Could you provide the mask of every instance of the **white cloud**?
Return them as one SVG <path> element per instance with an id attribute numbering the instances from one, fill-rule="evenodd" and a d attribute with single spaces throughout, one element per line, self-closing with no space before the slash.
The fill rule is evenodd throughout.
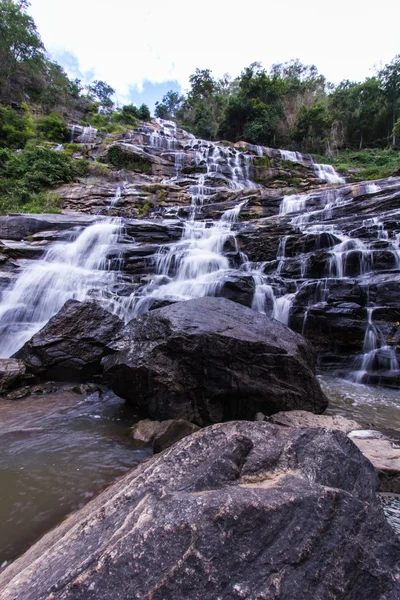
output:
<path id="1" fill-rule="evenodd" d="M 313 63 L 331 81 L 338 83 L 341 79 L 361 80 L 373 73 L 372 67 L 380 61 L 387 62 L 400 52 L 398 37 L 392 31 L 400 20 L 400 2 L 391 0 L 378 4 L 357 0 L 337 0 L 334 4 L 315 0 L 292 1 L 254 0 L 237 4 L 230 0 L 203 0 L 198 3 L 191 3 L 186 0 L 135 0 L 31 0 L 31 11 L 47 49 L 57 57 L 67 50 L 78 58 L 80 72 L 94 72 L 94 77 L 105 80 L 118 90 L 119 96 L 128 97 L 130 86 L 134 85 L 140 90 L 144 80 L 158 83 L 168 80 L 176 80 L 186 89 L 189 75 L 197 68 L 211 68 L 215 77 L 227 72 L 236 77 L 252 61 L 260 61 L 268 68 L 273 62 L 282 62 L 297 57 L 305 63 Z"/>

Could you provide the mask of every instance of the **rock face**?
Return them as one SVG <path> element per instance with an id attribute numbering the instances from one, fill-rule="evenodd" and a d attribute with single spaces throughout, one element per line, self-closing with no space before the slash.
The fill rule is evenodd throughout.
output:
<path id="1" fill-rule="evenodd" d="M 138 410 L 155 419 L 183 418 L 201 425 L 237 418 L 250 419 L 259 411 L 269 414 L 282 410 L 303 409 L 319 413 L 327 407 L 327 401 L 313 372 L 314 356 L 310 347 L 304 339 L 276 321 L 223 298 L 203 298 L 179 303 L 155 310 L 130 322 L 120 333 L 112 345 L 118 352 L 103 359 L 103 381 L 118 395 L 128 400 Z"/>
<path id="2" fill-rule="evenodd" d="M 101 600 L 105 599 L 202 600 L 252 598 L 286 600 L 320 600 L 333 599 L 394 600 L 400 596 L 399 572 L 400 544 L 387 523 L 375 494 L 377 479 L 370 464 L 343 432 L 282 427 L 266 423 L 233 422 L 207 428 L 185 439 L 127 474 L 85 507 L 47 535 L 0 575 L 0 600 Z"/>
<path id="3" fill-rule="evenodd" d="M 45 327 L 36 334 L 14 356 L 23 360 L 31 372 L 40 376 L 44 376 L 48 379 L 62 380 L 84 381 L 100 370 L 100 360 L 110 351 L 105 344 L 121 329 L 123 324 L 121 320 L 95 303 L 70 300 L 63 307 L 48 323 Z"/>
<path id="4" fill-rule="evenodd" d="M 0 395 L 8 391 L 17 385 L 22 382 L 26 374 L 26 366 L 21 360 L 9 359 L 0 359 Z"/>

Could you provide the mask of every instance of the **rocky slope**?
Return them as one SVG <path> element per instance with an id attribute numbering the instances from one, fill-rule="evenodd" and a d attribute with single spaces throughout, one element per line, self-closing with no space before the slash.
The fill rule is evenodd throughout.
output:
<path id="1" fill-rule="evenodd" d="M 71 142 L 91 160 L 91 177 L 59 189 L 64 214 L 59 216 L 16 216 L 0 218 L 1 264 L 0 284 L 5 290 L 0 308 L 0 327 L 5 335 L 2 345 L 2 355 L 10 355 L 31 336 L 18 336 L 22 324 L 31 323 L 30 334 L 37 330 L 70 298 L 83 299 L 93 298 L 126 320 L 166 303 L 209 295 L 226 297 L 275 318 L 309 338 L 319 351 L 321 365 L 359 381 L 399 386 L 400 311 L 399 307 L 400 229 L 398 225 L 400 177 L 349 186 L 328 166 L 314 164 L 310 156 L 240 143 L 235 146 L 198 140 L 171 122 L 157 120 L 121 136 L 106 136 L 90 128 L 71 127 Z M 25 299 L 30 296 L 47 299 L 32 310 Z M 37 280 L 39 264 L 41 268 L 41 284 L 32 283 Z M 10 303 L 18 304 L 18 311 L 10 310 Z M 46 298 L 52 285 L 51 302 Z M 68 270 L 68 281 L 60 274 Z"/>

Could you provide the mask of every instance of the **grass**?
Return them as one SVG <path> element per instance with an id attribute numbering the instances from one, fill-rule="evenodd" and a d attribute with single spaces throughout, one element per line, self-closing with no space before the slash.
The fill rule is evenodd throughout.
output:
<path id="1" fill-rule="evenodd" d="M 330 158 L 314 155 L 313 158 L 317 162 L 332 164 L 338 172 L 349 177 L 350 182 L 379 179 L 389 177 L 400 171 L 400 149 L 391 149 L 367 149 L 359 151 L 350 150 L 346 150 L 339 152 Z"/>

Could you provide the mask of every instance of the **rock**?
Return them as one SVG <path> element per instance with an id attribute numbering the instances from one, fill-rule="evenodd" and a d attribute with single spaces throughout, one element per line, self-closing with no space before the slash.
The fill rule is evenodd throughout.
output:
<path id="1" fill-rule="evenodd" d="M 282 600 L 333 599 L 394 600 L 400 596 L 399 572 L 400 544 L 386 520 L 375 493 L 377 479 L 372 466 L 343 432 L 282 427 L 262 422 L 232 422 L 209 427 L 183 440 L 129 472 L 87 505 L 45 536 L 0 575 L 0 600 L 107 600 L 111 599 L 196 600 L 272 598 Z"/>
<path id="2" fill-rule="evenodd" d="M 49 214 L 37 215 L 33 214 L 27 215 L 18 215 L 0 216 L 0 238 L 5 239 L 15 240 L 19 241 L 42 231 L 54 230 L 61 231 L 69 229 L 76 226 L 85 226 L 90 224 L 96 217 L 85 215 L 71 215 Z"/>
<path id="3" fill-rule="evenodd" d="M 24 380 L 26 373 L 26 366 L 22 360 L 18 360 L 10 358 L 2 358 L 0 361 L 0 394 L 3 394 L 8 391 L 20 384 Z"/>
<path id="4" fill-rule="evenodd" d="M 372 463 L 380 479 L 380 491 L 385 492 L 400 493 L 400 447 L 396 445 L 389 439 L 377 432 L 354 431 L 350 433 L 350 437 L 360 450 Z"/>
<path id="5" fill-rule="evenodd" d="M 153 440 L 153 452 L 157 453 L 161 452 L 177 442 L 178 441 L 194 433 L 200 429 L 198 426 L 183 419 L 177 420 L 168 420 L 160 423 L 155 433 Z"/>
<path id="6" fill-rule="evenodd" d="M 141 443 L 147 444 L 151 443 L 160 424 L 158 420 L 144 419 L 135 424 L 130 428 L 129 432 L 129 436 L 134 440 Z"/>
<path id="7" fill-rule="evenodd" d="M 153 452 L 157 453 L 161 452 L 179 440 L 201 429 L 194 424 L 182 419 L 176 420 L 168 420 L 161 422 L 155 420 L 145 419 L 140 421 L 130 428 L 129 436 L 137 442 L 148 444 L 153 442 Z"/>
<path id="8" fill-rule="evenodd" d="M 31 338 L 14 356 L 25 361 L 29 370 L 43 378 L 58 380 L 84 381 L 100 370 L 100 360 L 111 351 L 106 344 L 121 328 L 123 324 L 121 320 L 93 302 L 80 302 L 70 299 L 55 316 L 50 319 L 46 326 Z"/>
<path id="9" fill-rule="evenodd" d="M 200 425 L 238 418 L 252 420 L 258 410 L 268 415 L 280 410 L 303 409 L 319 413 L 327 407 L 327 401 L 314 374 L 314 355 L 307 342 L 279 322 L 226 299 L 209 297 L 183 302 L 178 302 L 151 312 L 131 321 L 120 333 L 111 345 L 119 352 L 103 358 L 103 382 L 118 395 L 128 400 L 138 411 L 158 420 L 183 418 Z"/>
<path id="10" fill-rule="evenodd" d="M 303 410 L 293 410 L 295 411 L 284 412 L 282 411 L 267 418 L 268 422 L 278 425 L 301 428 L 320 427 L 325 429 L 329 429 L 339 430 L 347 434 L 352 431 L 357 429 L 362 430 L 364 426 L 353 420 L 337 415 L 330 416 L 326 415 L 315 415 Z"/>
<path id="11" fill-rule="evenodd" d="M 218 296 L 223 297 L 248 307 L 251 307 L 255 289 L 254 278 L 248 275 L 235 276 L 237 275 L 225 279 L 218 293 Z"/>

